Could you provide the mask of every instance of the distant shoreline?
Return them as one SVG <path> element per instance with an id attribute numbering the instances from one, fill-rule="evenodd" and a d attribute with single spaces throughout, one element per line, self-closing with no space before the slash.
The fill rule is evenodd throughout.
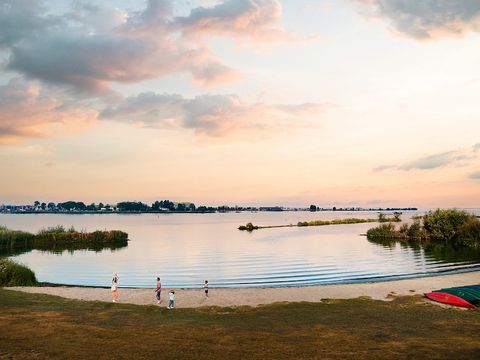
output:
<path id="1" fill-rule="evenodd" d="M 313 211 L 306 209 L 295 209 L 273 210 L 254 210 L 220 211 L 216 210 L 196 211 L 158 211 L 154 210 L 142 211 L 12 211 L 0 211 L 0 214 L 21 214 L 67 214 L 71 215 L 88 214 L 197 214 L 216 213 L 220 214 L 227 213 L 263 213 L 294 212 L 305 212 L 309 213 L 322 212 L 335 212 L 339 213 L 344 212 L 383 212 L 404 211 L 413 212 L 419 210 L 416 208 L 389 208 L 387 209 L 338 209 L 336 210 L 328 209 Z"/>

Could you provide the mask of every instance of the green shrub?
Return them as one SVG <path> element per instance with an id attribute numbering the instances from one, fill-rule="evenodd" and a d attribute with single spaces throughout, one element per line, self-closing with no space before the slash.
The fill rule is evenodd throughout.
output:
<path id="1" fill-rule="evenodd" d="M 473 218 L 469 220 L 458 229 L 455 240 L 455 244 L 462 245 L 476 248 L 480 248 L 480 222 L 477 218 Z"/>
<path id="2" fill-rule="evenodd" d="M 437 210 L 428 212 L 423 218 L 423 225 L 430 238 L 440 240 L 451 240 L 455 238 L 458 231 L 463 225 L 470 221 L 476 220 L 476 217 L 472 214 L 454 209 L 445 209 L 447 210 L 437 209 Z"/>
<path id="3" fill-rule="evenodd" d="M 367 236 L 369 239 L 384 238 L 398 238 L 403 236 L 397 231 L 396 232 L 395 226 L 391 223 L 383 223 L 377 227 L 369 229 L 367 232 Z"/>
<path id="4" fill-rule="evenodd" d="M 34 272 L 27 267 L 23 265 L 17 263 L 9 259 L 4 258 L 0 258 L 0 286 L 34 286 L 38 284 L 36 277 Z"/>

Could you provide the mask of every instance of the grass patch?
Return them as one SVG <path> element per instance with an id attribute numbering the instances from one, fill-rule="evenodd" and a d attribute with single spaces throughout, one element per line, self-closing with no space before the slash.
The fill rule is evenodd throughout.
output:
<path id="1" fill-rule="evenodd" d="M 0 289 L 0 323 L 0 358 L 36 358 L 129 359 L 290 359 L 413 359 L 424 358 L 447 359 L 476 359 L 480 350 L 480 312 L 447 309 L 421 302 L 419 297 L 398 298 L 390 302 L 375 301 L 363 298 L 347 300 L 330 300 L 324 303 L 299 303 L 277 304 L 262 307 L 179 309 L 169 311 L 160 307 L 74 301 L 46 295 L 35 295 Z"/>
<path id="2" fill-rule="evenodd" d="M 34 272 L 27 267 L 23 265 L 17 263 L 9 259 L 4 258 L 0 258 L 0 286 L 34 286 L 38 283 Z"/>

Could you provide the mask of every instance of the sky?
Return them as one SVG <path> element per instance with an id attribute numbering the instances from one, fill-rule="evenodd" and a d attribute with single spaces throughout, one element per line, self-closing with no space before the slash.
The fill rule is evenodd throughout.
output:
<path id="1" fill-rule="evenodd" d="M 140 1 L 124 0 L 81 1 L 0 0 L 0 204 L 24 204 L 36 201 L 116 202 L 128 199 L 149 202 L 162 199 L 211 205 L 356 206 L 379 207 L 480 207 L 480 2 L 476 0 L 157 0 Z"/>

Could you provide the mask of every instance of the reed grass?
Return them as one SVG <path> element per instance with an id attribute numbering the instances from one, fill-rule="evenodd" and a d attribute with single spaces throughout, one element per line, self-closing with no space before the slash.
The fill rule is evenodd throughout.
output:
<path id="1" fill-rule="evenodd" d="M 18 250 L 28 251 L 33 249 L 58 252 L 57 251 L 86 249 L 91 250 L 100 250 L 104 248 L 117 248 L 127 246 L 128 242 L 128 234 L 122 231 L 116 230 L 108 230 L 88 232 L 75 230 L 73 227 L 66 229 L 60 225 L 59 226 L 51 227 L 40 230 L 37 234 L 33 234 L 26 232 L 9 229 L 5 227 L 0 227 L 0 250 L 14 252 Z"/>

